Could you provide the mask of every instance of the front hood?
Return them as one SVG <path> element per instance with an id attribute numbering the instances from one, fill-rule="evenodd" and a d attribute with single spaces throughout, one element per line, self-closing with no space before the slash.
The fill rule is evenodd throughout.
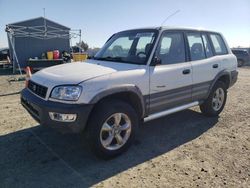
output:
<path id="1" fill-rule="evenodd" d="M 45 86 L 52 85 L 77 84 L 86 80 L 87 80 L 108 74 L 114 73 L 114 72 L 126 70 L 134 69 L 139 66 L 138 65 L 126 64 L 111 62 L 92 60 L 88 60 L 84 62 L 66 63 L 68 64 L 59 65 L 47 68 L 40 71 L 34 74 L 31 79 L 35 82 Z"/>

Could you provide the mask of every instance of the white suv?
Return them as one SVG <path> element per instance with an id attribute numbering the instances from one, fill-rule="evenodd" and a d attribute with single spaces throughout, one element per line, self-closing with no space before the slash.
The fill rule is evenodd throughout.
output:
<path id="1" fill-rule="evenodd" d="M 85 131 L 95 153 L 99 156 L 106 158 L 114 157 L 126 150 L 134 138 L 137 129 L 141 121 L 149 121 L 194 106 L 199 105 L 202 113 L 209 116 L 217 116 L 223 109 L 227 96 L 227 89 L 237 81 L 237 60 L 220 33 L 200 30 L 180 28 L 167 28 L 159 27 L 129 30 L 117 33 L 112 36 L 94 58 L 83 62 L 65 64 L 44 69 L 34 74 L 29 81 L 27 87 L 21 92 L 21 102 L 30 114 L 41 124 L 57 128 L 65 132 L 69 131 L 77 133 Z"/>

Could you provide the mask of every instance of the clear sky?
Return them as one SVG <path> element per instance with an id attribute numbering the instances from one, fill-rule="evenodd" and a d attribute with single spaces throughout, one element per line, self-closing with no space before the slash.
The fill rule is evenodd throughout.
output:
<path id="1" fill-rule="evenodd" d="M 231 47 L 239 46 L 250 47 L 250 0 L 0 0 L 0 47 L 7 47 L 7 36 L 4 30 L 6 24 L 33 18 L 43 16 L 43 8 L 46 8 L 46 17 L 52 20 L 74 29 L 82 29 L 83 34 L 82 39 L 88 43 L 90 47 L 101 47 L 108 38 L 114 33 L 123 30 L 134 28 L 152 26 L 159 26 L 166 17 L 177 10 L 181 11 L 163 25 L 183 27 L 197 27 L 222 32 L 226 38 Z"/>

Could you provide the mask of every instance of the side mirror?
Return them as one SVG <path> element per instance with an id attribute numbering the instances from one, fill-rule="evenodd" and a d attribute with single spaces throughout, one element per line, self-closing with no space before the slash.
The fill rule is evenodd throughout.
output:
<path id="1" fill-rule="evenodd" d="M 152 61 L 150 65 L 152 66 L 156 66 L 161 64 L 161 59 L 159 57 L 155 56 Z"/>

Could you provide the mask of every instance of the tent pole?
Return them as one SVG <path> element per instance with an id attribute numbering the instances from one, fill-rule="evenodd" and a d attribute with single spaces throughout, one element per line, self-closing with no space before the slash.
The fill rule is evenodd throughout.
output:
<path id="1" fill-rule="evenodd" d="M 12 45 L 13 59 L 13 74 L 15 74 L 16 70 L 16 65 L 15 54 L 14 49 L 15 51 L 13 44 L 14 46 L 15 40 L 13 36 L 12 37 L 12 42 L 11 47 Z"/>
<path id="2" fill-rule="evenodd" d="M 12 37 L 11 37 L 9 32 L 7 32 L 7 35 L 10 46 L 12 50 L 12 53 L 9 55 L 11 55 L 12 67 L 13 65 L 12 69 L 13 75 L 15 72 L 15 60 L 13 51 L 12 42 Z"/>
<path id="3" fill-rule="evenodd" d="M 10 40 L 11 45 L 13 52 L 13 75 L 15 73 L 16 69 L 16 62 L 21 76 L 22 74 L 19 62 L 18 61 L 18 60 L 15 49 L 15 38 L 12 36 L 14 35 L 12 35 Z M 9 35 L 11 35 L 9 32 L 8 35 L 9 39 L 11 37 Z"/>

